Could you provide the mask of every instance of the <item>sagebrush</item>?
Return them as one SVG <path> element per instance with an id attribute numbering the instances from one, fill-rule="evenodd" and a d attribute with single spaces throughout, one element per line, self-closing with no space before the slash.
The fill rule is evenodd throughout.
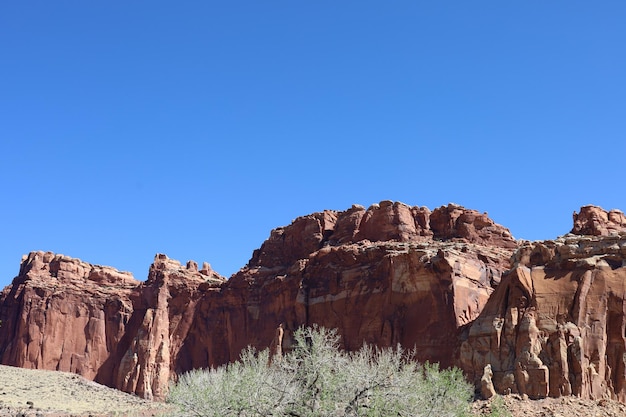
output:
<path id="1" fill-rule="evenodd" d="M 459 369 L 440 370 L 437 365 L 427 364 L 421 365 L 411 360 L 411 355 L 401 349 L 379 349 L 365 345 L 357 352 L 346 352 L 339 349 L 339 337 L 336 331 L 318 327 L 302 328 L 295 332 L 293 350 L 284 356 L 270 361 L 268 349 L 258 352 L 251 348 L 246 349 L 238 362 L 214 369 L 192 371 L 181 376 L 177 384 L 171 387 L 168 402 L 178 407 L 177 416 L 237 416 L 242 417 L 265 416 L 320 417 L 358 416 L 379 417 L 427 416 L 438 417 L 466 415 L 474 390 L 464 379 Z"/>

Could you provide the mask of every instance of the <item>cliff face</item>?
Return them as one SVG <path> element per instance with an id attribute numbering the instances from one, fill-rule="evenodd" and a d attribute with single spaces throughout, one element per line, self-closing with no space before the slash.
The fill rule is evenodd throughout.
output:
<path id="1" fill-rule="evenodd" d="M 110 386 L 148 398 L 164 399 L 169 380 L 192 368 L 220 365 L 237 359 L 241 350 L 250 344 L 259 348 L 290 349 L 292 331 L 303 325 L 317 324 L 340 329 L 345 349 L 357 349 L 365 342 L 386 346 L 416 347 L 417 359 L 441 362 L 443 366 L 460 365 L 479 384 L 486 364 L 493 368 L 493 383 L 497 390 L 522 392 L 534 397 L 575 393 L 592 398 L 611 393 L 624 401 L 624 288 L 625 224 L 617 211 L 608 213 L 596 207 L 583 208 L 575 219 L 574 233 L 553 241 L 518 244 L 507 230 L 482 214 L 453 204 L 433 210 L 385 201 L 366 209 L 357 205 L 343 212 L 327 211 L 297 218 L 291 225 L 275 229 L 245 267 L 227 281 L 205 265 L 201 269 L 192 261 L 184 265 L 157 254 L 146 281 L 141 283 L 128 274 L 51 253 L 34 252 L 23 259 L 19 276 L 0 295 L 0 356 L 3 364 L 75 372 Z M 580 235 L 592 229 L 594 237 Z"/>
<path id="2" fill-rule="evenodd" d="M 109 354 L 124 336 L 126 324 L 132 313 L 131 294 L 140 283 L 129 274 L 119 272 L 111 268 L 94 266 L 76 259 L 50 253 L 35 252 L 23 258 L 18 278 L 2 292 L 0 338 L 2 346 L 2 363 L 28 368 L 55 369 L 78 373 L 92 379 L 96 378 Z"/>
<path id="3" fill-rule="evenodd" d="M 343 212 L 327 211 L 298 218 L 289 226 L 273 230 L 269 239 L 255 252 L 248 265 L 226 282 L 206 265 L 200 272 L 193 261 L 185 266 L 158 254 L 144 284 L 125 273 L 51 253 L 35 252 L 24 258 L 19 275 L 1 294 L 0 352 L 3 364 L 75 372 L 105 384 L 148 398 L 164 398 L 169 379 L 189 369 L 223 364 L 238 358 L 240 351 L 250 344 L 262 348 L 270 346 L 280 325 L 285 337 L 276 349 L 289 349 L 292 331 L 301 326 L 315 323 L 341 329 L 346 349 L 359 348 L 364 341 L 387 347 L 400 343 L 408 347 L 417 346 L 420 358 L 451 364 L 459 329 L 473 320 L 483 308 L 517 244 L 506 229 L 493 223 L 486 215 L 452 205 L 434 210 L 385 201 L 366 209 L 357 205 Z"/>
<path id="4" fill-rule="evenodd" d="M 195 319 L 186 344 L 188 362 L 183 368 L 211 365 L 217 365 L 237 359 L 241 350 L 249 344 L 261 347 L 269 346 L 281 324 L 284 331 L 283 348 L 289 349 L 291 333 L 301 325 L 318 324 L 340 330 L 346 349 L 357 349 L 365 342 L 394 347 L 398 342 L 410 348 L 417 346 L 420 360 L 437 360 L 451 365 L 459 329 L 478 315 L 509 263 L 509 258 L 517 244 L 506 229 L 493 223 L 486 215 L 453 205 L 435 210 L 432 215 L 440 220 L 446 235 L 432 229 L 431 214 L 427 208 L 410 207 L 400 203 L 382 202 L 367 209 L 356 205 L 344 212 L 327 211 L 298 218 L 290 226 L 273 230 L 270 237 L 254 254 L 248 265 L 222 285 L 220 292 L 208 294 L 199 301 Z"/>
<path id="5" fill-rule="evenodd" d="M 486 365 L 492 366 L 494 390 L 501 393 L 516 392 L 535 398 L 576 394 L 585 398 L 611 397 L 626 402 L 626 267 L 626 232 L 621 212 L 607 212 L 597 207 L 586 206 L 574 217 L 575 223 L 571 234 L 549 241 L 524 243 L 514 255 L 512 269 L 505 274 L 500 284 L 476 320 L 472 323 L 460 349 L 459 363 L 471 379 L 479 384 Z"/>
<path id="6" fill-rule="evenodd" d="M 47 252 L 34 252 L 23 258 L 19 276 L 0 295 L 0 308 L 0 350 L 2 363 L 20 367 L 73 372 L 107 385 L 148 398 L 163 398 L 168 386 L 172 364 L 170 352 L 175 353 L 181 337 L 185 336 L 193 315 L 194 302 L 200 297 L 199 287 L 219 286 L 224 280 L 208 268 L 199 271 L 194 263 L 185 267 L 158 254 L 145 284 L 135 280 L 130 274 Z"/>

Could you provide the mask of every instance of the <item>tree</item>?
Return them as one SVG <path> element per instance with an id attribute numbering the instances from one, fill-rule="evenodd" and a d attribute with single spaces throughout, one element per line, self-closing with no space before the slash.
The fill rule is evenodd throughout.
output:
<path id="1" fill-rule="evenodd" d="M 177 415 L 192 416 L 239 416 L 346 417 L 461 416 L 467 413 L 473 390 L 457 369 L 440 370 L 437 365 L 426 364 L 421 365 L 411 360 L 411 354 L 401 349 L 380 349 L 366 345 L 356 352 L 344 352 L 339 349 L 339 337 L 336 331 L 314 326 L 297 330 L 294 334 L 294 348 L 290 353 L 270 363 L 268 350 L 257 352 L 251 348 L 246 349 L 238 362 L 214 369 L 198 370 L 182 375 L 177 384 L 172 387 L 167 401 L 179 407 Z"/>

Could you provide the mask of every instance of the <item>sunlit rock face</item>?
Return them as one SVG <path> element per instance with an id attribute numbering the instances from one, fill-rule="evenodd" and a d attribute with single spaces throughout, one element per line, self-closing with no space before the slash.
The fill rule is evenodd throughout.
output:
<path id="1" fill-rule="evenodd" d="M 194 262 L 183 267 L 176 261 L 169 260 L 165 255 L 157 255 L 150 269 L 148 281 L 142 283 L 134 279 L 131 274 L 110 268 L 91 264 L 72 258 L 47 252 L 33 252 L 23 258 L 18 277 L 1 294 L 0 355 L 3 364 L 31 368 L 73 372 L 95 381 L 149 398 L 161 399 L 165 396 L 176 356 L 193 316 L 195 302 L 200 298 L 202 289 L 220 285 L 224 280 L 206 265 L 200 272 Z"/>
<path id="2" fill-rule="evenodd" d="M 264 347 L 270 344 L 279 325 L 283 325 L 285 350 L 289 348 L 293 331 L 302 325 L 316 324 L 339 329 L 346 349 L 358 349 L 365 342 L 385 346 L 395 346 L 399 343 L 408 348 L 416 348 L 418 359 L 452 364 L 459 330 L 477 317 L 509 263 L 509 259 L 517 244 L 506 228 L 496 224 L 484 214 L 452 205 L 433 210 L 384 201 L 369 208 L 355 206 L 343 212 L 327 211 L 297 218 L 290 226 L 275 229 L 246 266 L 221 287 L 221 291 L 209 294 L 199 302 L 187 349 L 185 368 L 216 365 L 235 360 L 247 344 Z M 432 228 L 432 218 L 437 219 L 437 229 Z"/>
<path id="3" fill-rule="evenodd" d="M 120 272 L 112 268 L 93 265 L 66 256 L 34 251 L 23 258 L 18 277 L 2 292 L 0 339 L 2 363 L 28 368 L 60 370 L 78 373 L 92 379 L 102 372 L 108 372 L 101 368 L 125 334 L 126 325 L 133 311 L 130 294 L 141 284 L 128 273 Z"/>
<path id="4" fill-rule="evenodd" d="M 302 325 L 318 324 L 340 329 L 345 349 L 358 349 L 364 341 L 388 347 L 399 343 L 418 352 L 418 359 L 451 364 L 459 330 L 477 317 L 509 263 L 509 258 L 517 244 L 508 231 L 482 214 L 453 204 L 433 210 L 385 201 L 366 209 L 358 205 L 342 212 L 326 211 L 301 217 L 288 226 L 275 229 L 244 268 L 227 281 L 205 264 L 201 269 L 192 260 L 185 265 L 157 254 L 145 282 L 136 281 L 130 274 L 53 253 L 33 252 L 23 259 L 19 274 L 1 296 L 0 355 L 4 364 L 33 368 L 69 371 L 146 398 L 164 399 L 170 379 L 192 368 L 220 365 L 237 359 L 241 350 L 249 344 L 262 348 L 269 346 L 281 326 L 281 348 L 289 349 L 292 332 Z"/>
<path id="5" fill-rule="evenodd" d="M 579 235 L 608 236 L 613 235 L 617 235 L 621 233 L 626 233 L 626 216 L 621 210 L 616 210 L 606 211 L 599 207 L 591 205 L 582 207 L 579 213 L 574 212 L 573 216 L 574 224 L 571 233 Z"/>
<path id="6" fill-rule="evenodd" d="M 466 243 L 369 242 L 371 241 L 324 247 L 288 266 L 275 268 L 248 266 L 223 285 L 219 293 L 208 294 L 200 301 L 190 334 L 194 342 L 189 344 L 187 368 L 204 366 L 217 365 L 236 359 L 245 345 L 268 346 L 274 337 L 276 328 L 282 324 L 285 331 L 285 347 L 289 348 L 292 332 L 300 326 L 316 324 L 339 329 L 345 349 L 358 349 L 365 342 L 383 346 L 395 346 L 399 343 L 409 348 L 416 347 L 419 359 L 451 364 L 459 329 L 473 320 L 480 312 L 493 290 L 493 284 L 499 280 L 504 261 L 511 253 L 510 249 L 484 247 Z"/>
<path id="7" fill-rule="evenodd" d="M 3 364 L 73 372 L 145 398 L 164 399 L 170 381 L 189 369 L 225 364 L 236 359 L 247 345 L 289 350 L 295 328 L 315 324 L 339 329 L 345 349 L 357 349 L 365 342 L 414 349 L 419 360 L 459 366 L 486 392 L 518 392 L 534 398 L 574 394 L 592 398 L 610 396 L 625 401 L 625 275 L 626 238 L 622 213 L 586 206 L 576 215 L 572 233 L 553 241 L 517 242 L 507 230 L 481 213 L 452 204 L 433 210 L 387 201 L 368 207 L 354 206 L 344 211 L 326 211 L 297 218 L 290 225 L 273 230 L 245 267 L 226 281 L 205 264 L 200 268 L 192 260 L 185 265 L 157 254 L 145 282 L 136 281 L 130 274 L 53 253 L 33 252 L 23 259 L 18 277 L 0 294 L 0 357 Z"/>
<path id="8" fill-rule="evenodd" d="M 574 216 L 574 227 L 572 233 L 551 241 L 526 242 L 514 253 L 512 269 L 504 274 L 502 281 L 478 317 L 471 325 L 460 346 L 459 363 L 471 379 L 478 383 L 487 364 L 492 365 L 494 386 L 499 393 L 516 392 L 535 398 L 550 396 L 577 395 L 586 398 L 610 397 L 626 402 L 626 337 L 626 234 L 623 230 L 623 215 L 616 211 L 607 212 L 597 207 L 587 206 Z"/>
<path id="9" fill-rule="evenodd" d="M 170 380 L 179 368 L 178 362 L 194 316 L 197 304 L 207 292 L 218 289 L 226 280 L 213 271 L 206 262 L 199 271 L 197 264 L 191 260 L 184 266 L 162 254 L 158 254 L 150 268 L 148 278 L 132 295 L 133 315 L 125 333 L 124 343 L 118 346 L 115 358 L 112 362 L 114 368 L 113 379 L 107 385 L 147 398 L 160 400 L 165 398 Z"/>

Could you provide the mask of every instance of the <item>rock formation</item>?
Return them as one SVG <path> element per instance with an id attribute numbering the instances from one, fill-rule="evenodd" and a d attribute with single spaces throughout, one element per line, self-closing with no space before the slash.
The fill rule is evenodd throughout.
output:
<path id="1" fill-rule="evenodd" d="M 515 392 L 534 398 L 550 396 L 573 395 L 595 399 L 606 397 L 626 401 L 626 267 L 626 233 L 619 227 L 624 225 L 623 216 L 616 211 L 607 212 L 597 207 L 586 206 L 576 215 L 572 233 L 551 241 L 529 242 L 522 244 L 512 259 L 512 269 L 508 271 L 477 319 L 471 324 L 460 348 L 459 363 L 470 378 L 478 383 L 486 365 L 492 366 L 494 387 L 499 393 Z"/>
<path id="2" fill-rule="evenodd" d="M 616 210 L 606 211 L 599 207 L 591 205 L 581 207 L 580 213 L 574 212 L 573 217 L 574 225 L 571 233 L 581 235 L 604 236 L 615 235 L 622 233 L 626 233 L 626 216 L 621 210 Z"/>
<path id="3" fill-rule="evenodd" d="M 609 396 L 626 402 L 625 331 L 626 233 L 623 213 L 587 206 L 576 215 L 572 233 L 553 241 L 517 242 L 507 230 L 481 213 L 452 204 L 432 210 L 385 201 L 367 208 L 356 206 L 340 212 L 330 210 L 297 218 L 288 226 L 274 229 L 245 267 L 226 281 L 205 264 L 200 270 L 193 260 L 185 265 L 157 254 L 146 281 L 141 283 L 128 274 L 52 253 L 34 252 L 24 258 L 17 278 L 0 294 L 0 358 L 3 364 L 75 372 L 104 384 L 148 398 L 164 399 L 169 381 L 190 369 L 224 364 L 237 359 L 246 345 L 272 349 L 273 358 L 290 349 L 293 331 L 303 325 L 317 324 L 339 329 L 345 349 L 357 349 L 365 342 L 385 346 L 416 347 L 416 359 L 440 362 L 442 366 L 459 365 L 485 394 L 516 392 L 533 398 L 574 394 L 590 398 Z"/>
<path id="4" fill-rule="evenodd" d="M 171 353 L 175 353 L 193 318 L 194 303 L 200 296 L 200 292 L 221 284 L 224 280 L 208 268 L 198 271 L 193 262 L 184 267 L 162 255 L 157 255 L 145 284 L 135 280 L 130 274 L 48 252 L 34 252 L 23 258 L 18 277 L 1 294 L 0 358 L 3 364 L 31 368 L 73 372 L 101 383 L 148 398 L 164 398 L 171 374 L 170 368 L 175 368 Z"/>
<path id="5" fill-rule="evenodd" d="M 365 342 L 394 347 L 398 342 L 410 348 L 417 347 L 419 360 L 436 360 L 451 366 L 459 329 L 477 317 L 503 272 L 509 267 L 509 258 L 517 244 L 508 231 L 478 212 L 451 205 L 434 210 L 432 214 L 455 212 L 451 208 L 467 214 L 462 222 L 450 216 L 448 223 L 468 227 L 451 228 L 444 237 L 431 229 L 429 209 L 384 201 L 367 209 L 357 205 L 344 212 L 327 211 L 298 218 L 289 226 L 273 230 L 269 238 L 253 255 L 249 263 L 223 285 L 219 294 L 212 294 L 199 301 L 195 321 L 189 333 L 185 356 L 190 362 L 185 368 L 205 366 L 220 364 L 237 359 L 241 350 L 250 344 L 263 348 L 270 345 L 280 324 L 284 326 L 283 348 L 289 350 L 291 333 L 301 325 L 318 324 L 340 330 L 345 349 L 358 349 Z M 465 230 L 482 230 L 480 241 L 469 243 Z M 220 323 L 207 332 L 207 323 Z"/>
<path id="6" fill-rule="evenodd" d="M 364 341 L 384 346 L 417 346 L 419 360 L 436 360 L 451 366 L 458 331 L 478 316 L 502 274 L 517 243 L 506 229 L 494 223 L 484 214 L 452 205 L 433 210 L 385 201 L 366 209 L 357 205 L 343 212 L 327 211 L 297 218 L 291 225 L 273 230 L 268 240 L 255 252 L 248 265 L 226 282 L 206 265 L 199 272 L 195 261 L 184 265 L 157 254 L 146 282 L 141 283 L 128 274 L 51 253 L 33 252 L 23 260 L 19 276 L 1 295 L 0 355 L 4 364 L 75 372 L 97 381 L 146 398 L 163 399 L 169 380 L 192 368 L 220 365 L 237 359 L 241 350 L 251 343 L 259 348 L 289 349 L 292 332 L 301 325 L 319 324 L 340 329 L 346 349 L 359 348 Z"/>
<path id="7" fill-rule="evenodd" d="M 124 338 L 126 325 L 132 313 L 131 294 L 140 283 L 127 273 L 120 273 L 112 268 L 95 266 L 66 256 L 40 252 L 35 252 L 23 258 L 19 275 L 2 293 L 0 339 L 2 346 L 2 363 L 28 368 L 55 369 L 78 373 L 90 379 L 96 378 L 111 351 Z"/>

